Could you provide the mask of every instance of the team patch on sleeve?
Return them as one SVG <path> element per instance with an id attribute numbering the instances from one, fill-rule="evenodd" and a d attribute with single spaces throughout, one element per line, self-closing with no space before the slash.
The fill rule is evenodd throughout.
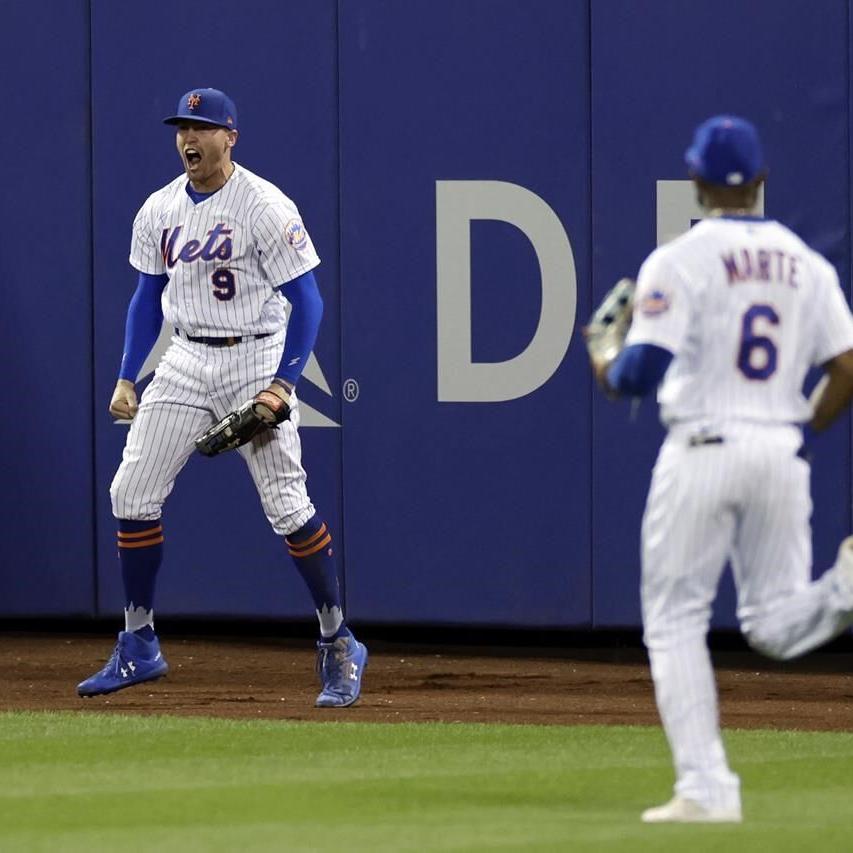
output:
<path id="1" fill-rule="evenodd" d="M 671 303 L 669 295 L 663 290 L 659 288 L 655 288 L 641 296 L 638 305 L 639 311 L 645 316 L 654 317 L 662 314 L 669 310 Z"/>
<path id="2" fill-rule="evenodd" d="M 307 234 L 301 220 L 294 218 L 289 221 L 285 227 L 285 238 L 290 245 L 297 250 L 303 249 L 307 244 Z"/>

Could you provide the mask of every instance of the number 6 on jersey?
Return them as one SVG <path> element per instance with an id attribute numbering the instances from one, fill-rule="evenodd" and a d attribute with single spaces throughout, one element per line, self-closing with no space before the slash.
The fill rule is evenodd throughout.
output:
<path id="1" fill-rule="evenodd" d="M 737 363 L 738 368 L 748 379 L 765 381 L 775 373 L 777 366 L 777 348 L 773 340 L 765 335 L 756 334 L 755 327 L 757 321 L 762 320 L 773 326 L 777 326 L 781 320 L 772 305 L 765 304 L 754 304 L 743 315 L 741 327 L 742 331 Z"/>

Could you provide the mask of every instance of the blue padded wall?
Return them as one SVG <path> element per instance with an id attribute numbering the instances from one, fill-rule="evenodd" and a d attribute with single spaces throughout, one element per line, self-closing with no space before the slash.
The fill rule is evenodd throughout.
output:
<path id="1" fill-rule="evenodd" d="M 58 4 L 45 0 L 5 4 L 0 35 L 0 78 L 4 83 L 4 145 L 7 161 L 0 218 L 3 236 L 0 264 L 4 303 L 0 349 L 7 406 L 0 433 L 5 500 L 2 515 L 2 569 L 0 573 L 0 613 L 7 615 L 92 614 L 95 606 L 93 537 L 91 220 L 89 29 L 88 1 L 76 0 Z"/>

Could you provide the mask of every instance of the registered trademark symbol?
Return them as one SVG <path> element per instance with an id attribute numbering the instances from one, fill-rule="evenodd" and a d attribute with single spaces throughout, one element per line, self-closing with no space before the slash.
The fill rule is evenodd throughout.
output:
<path id="1" fill-rule="evenodd" d="M 360 391 L 359 383 L 354 379 L 346 379 L 343 385 L 343 390 L 344 398 L 349 402 L 355 402 L 358 398 Z"/>

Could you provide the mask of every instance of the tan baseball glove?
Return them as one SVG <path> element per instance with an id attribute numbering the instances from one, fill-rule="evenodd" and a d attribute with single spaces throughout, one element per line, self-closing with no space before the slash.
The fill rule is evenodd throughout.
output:
<path id="1" fill-rule="evenodd" d="M 594 368 L 603 365 L 607 365 L 614 360 L 621 350 L 631 324 L 636 283 L 633 279 L 623 277 L 608 292 L 593 314 L 584 330 L 584 335 L 589 356 Z"/>

